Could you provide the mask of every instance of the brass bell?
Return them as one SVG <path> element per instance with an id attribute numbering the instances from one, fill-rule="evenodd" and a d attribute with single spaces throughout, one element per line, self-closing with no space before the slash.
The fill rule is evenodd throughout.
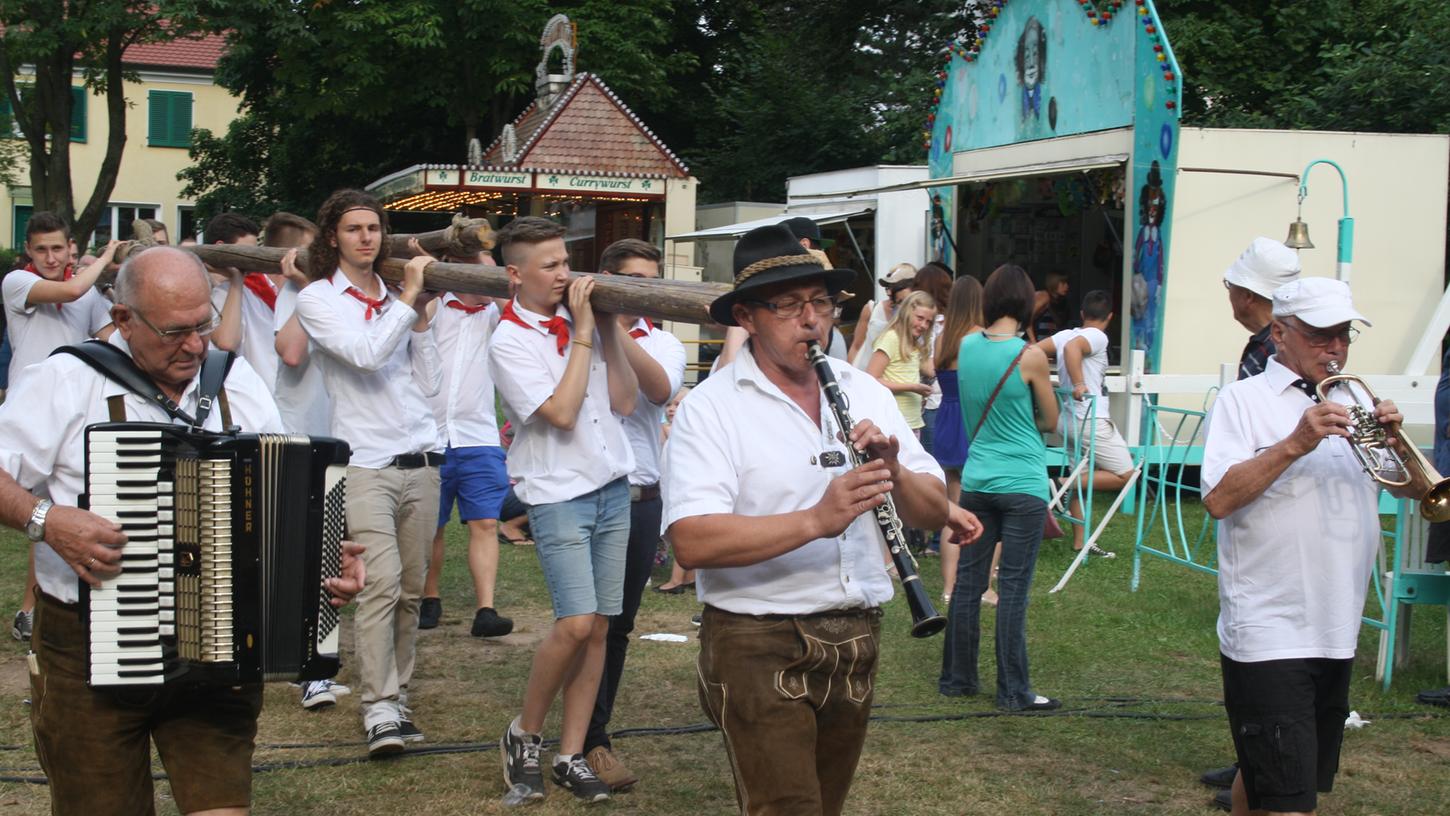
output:
<path id="1" fill-rule="evenodd" d="M 1303 222 L 1302 219 L 1297 218 L 1291 223 L 1285 245 L 1290 249 L 1311 249 L 1315 248 L 1309 236 L 1307 223 Z"/>

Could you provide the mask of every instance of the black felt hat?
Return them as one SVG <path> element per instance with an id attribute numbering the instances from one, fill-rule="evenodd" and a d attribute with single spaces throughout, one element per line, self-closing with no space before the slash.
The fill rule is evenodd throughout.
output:
<path id="1" fill-rule="evenodd" d="M 856 273 L 849 269 L 828 269 L 802 246 L 790 229 L 781 224 L 756 228 L 740 238 L 734 250 L 734 290 L 712 301 L 709 314 L 719 324 L 729 326 L 737 325 L 732 313 L 733 304 L 749 298 L 752 293 L 778 283 L 820 277 L 832 291 L 839 291 L 854 279 Z"/>
<path id="2" fill-rule="evenodd" d="M 804 216 L 798 216 L 780 222 L 794 234 L 797 239 L 810 239 L 813 243 L 813 248 L 826 248 L 832 245 L 832 241 L 822 238 L 819 225 L 811 218 Z"/>

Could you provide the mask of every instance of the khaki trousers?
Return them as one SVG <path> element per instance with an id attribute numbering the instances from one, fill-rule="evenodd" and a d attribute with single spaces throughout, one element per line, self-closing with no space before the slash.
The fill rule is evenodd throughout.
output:
<path id="1" fill-rule="evenodd" d="M 432 538 L 436 532 L 439 501 L 439 471 L 437 467 L 403 469 L 393 466 L 376 469 L 348 467 L 346 517 L 349 539 L 365 546 L 366 585 L 358 597 L 354 624 L 360 694 L 365 720 L 392 720 L 394 716 L 369 717 L 368 710 L 381 701 L 403 702 L 415 664 L 415 646 L 420 599 L 428 566 Z"/>
<path id="2" fill-rule="evenodd" d="M 841 813 L 864 742 L 870 711 L 880 635 L 880 610 L 855 610 L 800 616 L 750 616 L 731 613 L 708 606 L 703 613 L 698 664 L 699 695 L 704 712 L 721 730 L 731 764 L 741 813 L 756 816 L 834 816 Z"/>

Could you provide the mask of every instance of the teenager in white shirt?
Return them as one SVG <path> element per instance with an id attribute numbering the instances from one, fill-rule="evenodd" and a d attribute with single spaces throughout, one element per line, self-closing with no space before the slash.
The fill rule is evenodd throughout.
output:
<path id="1" fill-rule="evenodd" d="M 1094 491 L 1118 491 L 1125 485 L 1135 467 L 1129 448 L 1109 416 L 1109 404 L 1104 385 L 1108 361 L 1107 350 L 1109 343 L 1106 332 L 1113 318 L 1111 297 L 1105 290 L 1093 290 L 1084 295 L 1081 307 L 1082 328 L 1062 330 L 1035 344 L 1050 357 L 1056 357 L 1060 389 L 1071 387 L 1073 396 L 1072 411 L 1062 413 L 1059 427 L 1065 441 L 1085 457 L 1091 443 L 1094 471 L 1091 477 Z M 1069 513 L 1075 518 L 1082 518 L 1079 490 L 1069 489 Z M 1080 550 L 1085 543 L 1085 527 L 1074 524 L 1074 550 Z"/>
<path id="2" fill-rule="evenodd" d="M 57 347 L 81 342 L 91 337 L 108 338 L 112 331 L 109 301 L 93 287 L 99 275 L 111 261 L 120 242 L 110 241 L 98 259 L 77 273 L 72 260 L 76 249 L 67 223 L 56 214 L 42 211 L 34 213 L 27 224 L 25 247 L 32 263 L 5 275 L 3 282 L 3 298 L 11 353 L 7 386 L 13 390 L 27 367 L 44 361 Z M 21 608 L 15 615 L 11 634 L 16 640 L 29 641 L 32 629 L 36 582 L 33 556 Z"/>
<path id="3" fill-rule="evenodd" d="M 391 293 L 376 272 L 387 245 L 384 210 L 374 197 L 357 190 L 342 190 L 331 195 L 319 211 L 320 236 L 309 254 L 311 276 L 317 281 L 298 295 L 297 315 L 315 347 L 332 401 L 331 435 L 350 444 L 346 517 L 350 537 L 367 547 L 368 586 L 358 597 L 355 634 L 363 722 L 371 756 L 395 753 L 424 736 L 412 722 L 407 692 L 414 666 L 418 613 L 430 543 L 436 528 L 439 497 L 439 437 L 427 400 L 441 385 L 441 360 L 430 328 L 429 297 L 422 293 L 423 269 L 434 260 L 424 254 L 407 263 L 401 292 Z"/>
<path id="4" fill-rule="evenodd" d="M 500 305 L 484 295 L 449 293 L 442 297 L 433 324 L 443 363 L 443 385 L 430 401 L 445 448 L 441 470 L 441 502 L 420 611 L 420 629 L 436 628 L 443 612 L 439 590 L 444 554 L 444 532 L 456 502 L 460 519 L 469 532 L 468 563 L 477 602 L 469 634 L 475 637 L 501 637 L 513 631 L 513 621 L 496 613 L 495 590 L 498 565 L 498 517 L 510 485 L 497 423 L 494 385 L 485 359 L 490 337 L 499 320 Z M 472 258 L 448 258 L 451 263 L 493 263 L 486 252 Z"/>
<path id="5" fill-rule="evenodd" d="M 621 418 L 635 458 L 635 466 L 628 478 L 631 497 L 629 538 L 625 567 L 621 613 L 609 619 L 603 673 L 584 745 L 587 761 L 599 777 L 614 790 L 624 790 L 637 782 L 639 778 L 614 755 L 607 731 L 620 683 L 629 642 L 644 589 L 650 576 L 660 540 L 661 513 L 659 460 L 663 443 L 661 430 L 664 409 L 683 383 L 686 360 L 684 345 L 673 335 L 644 318 L 633 315 L 617 315 L 618 326 L 625 333 L 624 350 L 641 388 L 633 414 Z M 642 279 L 658 279 L 661 274 L 661 251 L 653 245 L 638 239 L 622 239 L 606 247 L 599 264 L 603 273 Z"/>
<path id="6" fill-rule="evenodd" d="M 213 337 L 213 344 L 222 349 L 236 351 L 250 364 L 270 390 L 274 387 L 278 368 L 278 357 L 275 347 L 275 313 L 279 290 L 284 278 L 280 273 L 273 275 L 258 272 L 244 273 L 235 268 L 227 268 L 227 279 L 213 288 L 212 301 L 220 313 L 221 321 Z M 207 223 L 204 234 L 210 244 L 254 246 L 258 244 L 260 228 L 252 219 L 238 213 L 226 212 L 216 216 Z"/>
<path id="7" fill-rule="evenodd" d="M 516 435 L 508 453 L 508 469 L 519 498 L 528 506 L 530 526 L 554 607 L 555 623 L 536 650 L 520 716 L 511 721 L 501 741 L 508 803 L 539 799 L 545 795 L 540 759 L 542 731 L 549 708 L 562 690 L 563 710 L 559 751 L 553 762 L 553 781 L 584 801 L 607 800 L 610 788 L 595 775 L 583 755 L 585 733 L 594 704 L 602 668 L 609 617 L 621 612 L 626 547 L 629 531 L 630 493 L 626 477 L 634 468 L 634 457 L 619 418 L 634 412 L 639 384 L 626 358 L 624 334 L 611 314 L 597 320 L 589 300 L 594 281 L 587 275 L 571 282 L 563 227 L 542 217 L 522 217 L 499 232 L 499 250 L 518 295 L 504 309 L 488 350 L 489 368 Z"/>

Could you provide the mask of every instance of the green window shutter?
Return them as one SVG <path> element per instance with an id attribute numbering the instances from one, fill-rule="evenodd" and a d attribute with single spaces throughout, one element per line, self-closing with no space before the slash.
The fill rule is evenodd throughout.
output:
<path id="1" fill-rule="evenodd" d="M 171 128 L 172 142 L 173 146 L 189 148 L 191 143 L 193 97 L 190 93 L 177 93 L 173 95 Z"/>
<path id="2" fill-rule="evenodd" d="M 148 92 L 148 146 L 185 148 L 190 146 L 190 135 L 192 127 L 192 93 L 152 90 Z"/>
<path id="3" fill-rule="evenodd" d="M 167 92 L 152 90 L 148 92 L 148 146 L 167 146 L 169 138 L 170 103 Z"/>
<path id="4" fill-rule="evenodd" d="M 84 86 L 74 86 L 71 88 L 72 94 L 72 111 L 70 131 L 70 138 L 72 142 L 86 143 L 87 135 L 87 110 L 88 94 Z"/>

